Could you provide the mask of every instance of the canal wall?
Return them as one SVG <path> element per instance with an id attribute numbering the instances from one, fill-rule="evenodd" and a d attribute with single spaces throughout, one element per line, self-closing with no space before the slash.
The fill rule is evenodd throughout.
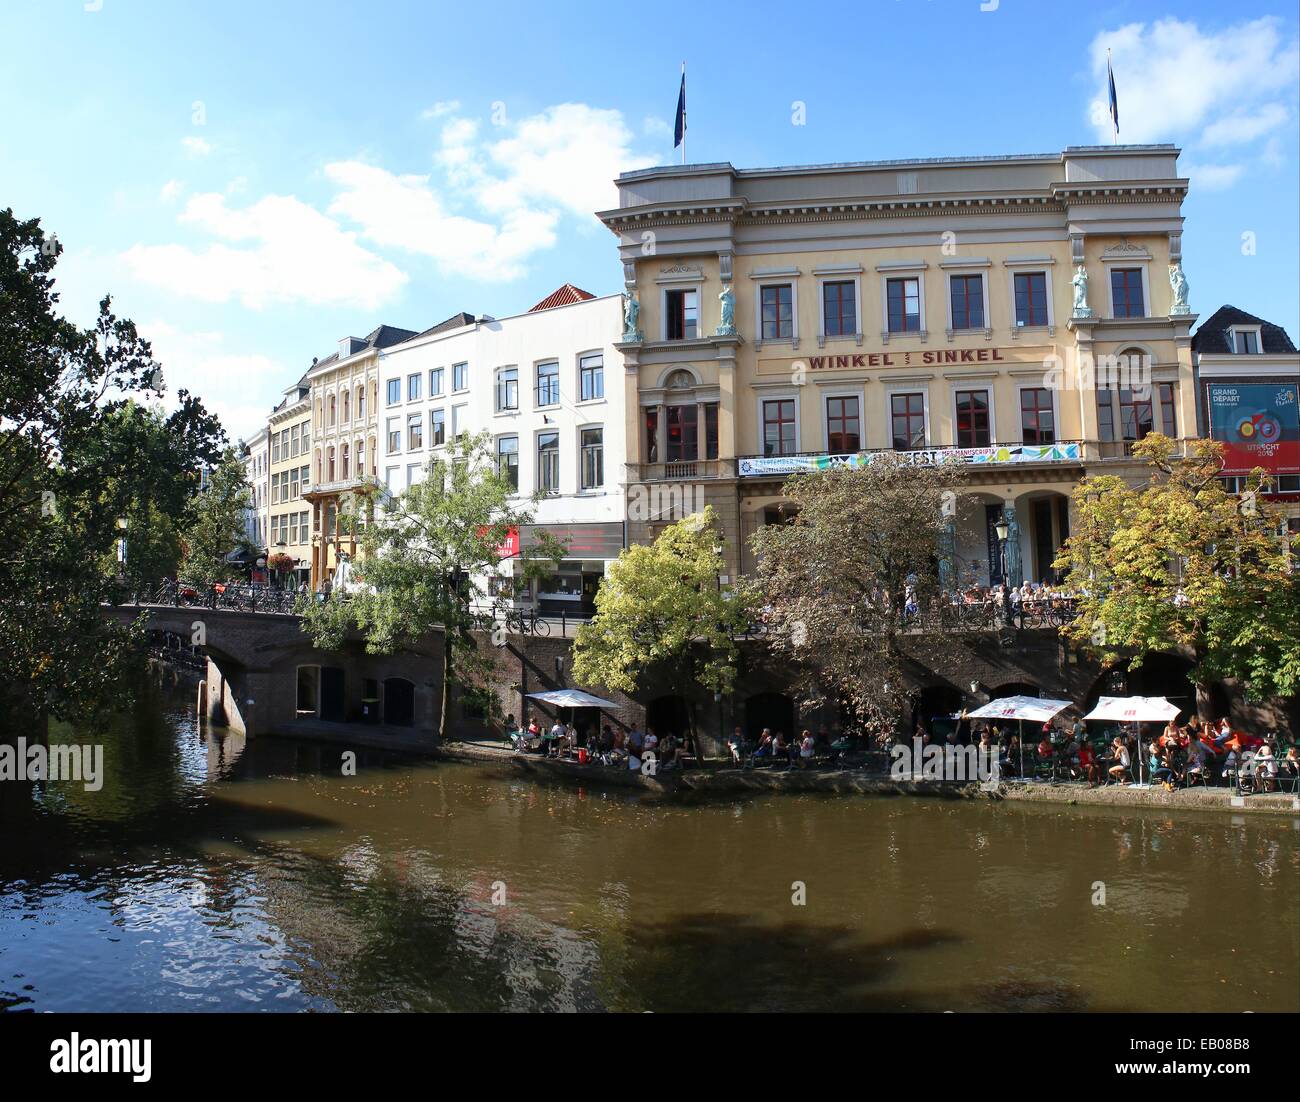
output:
<path id="1" fill-rule="evenodd" d="M 714 768 L 662 772 L 652 778 L 629 770 L 519 753 L 497 746 L 456 743 L 441 748 L 436 754 L 441 759 L 478 763 L 543 782 L 632 790 L 656 796 L 687 796 L 820 793 L 830 795 L 903 796 L 936 799 L 988 799 L 1051 804 L 1104 806 L 1161 812 L 1189 810 L 1281 815 L 1300 815 L 1300 798 L 1282 792 L 1236 797 L 1231 789 L 1198 787 L 1170 792 L 1162 787 L 1142 788 L 1115 785 L 1095 788 L 1071 784 L 1004 782 L 992 793 L 976 783 L 945 781 L 900 781 L 881 774 L 859 770 L 819 769 L 801 770 Z"/>

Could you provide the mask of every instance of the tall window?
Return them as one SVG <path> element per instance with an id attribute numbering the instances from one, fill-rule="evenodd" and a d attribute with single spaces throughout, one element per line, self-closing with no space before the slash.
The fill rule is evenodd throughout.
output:
<path id="1" fill-rule="evenodd" d="M 827 450 L 834 453 L 853 453 L 859 450 L 861 441 L 860 426 L 859 399 L 855 396 L 827 398 Z"/>
<path id="2" fill-rule="evenodd" d="M 768 456 L 793 454 L 796 450 L 795 401 L 792 399 L 773 399 L 762 402 L 763 424 L 763 455 Z"/>
<path id="3" fill-rule="evenodd" d="M 1113 392 L 1107 389 L 1098 389 L 1097 394 L 1098 434 L 1100 441 L 1115 441 L 1115 434 Z"/>
<path id="4" fill-rule="evenodd" d="M 826 337 L 847 336 L 855 336 L 857 331 L 855 284 L 851 279 L 847 281 L 829 281 L 822 284 L 823 302 L 823 332 Z"/>
<path id="5" fill-rule="evenodd" d="M 705 439 L 706 459 L 717 459 L 719 455 L 718 402 L 705 403 Z"/>
<path id="6" fill-rule="evenodd" d="M 792 287 L 789 283 L 779 285 L 765 286 L 760 289 L 761 307 L 762 338 L 766 340 L 788 339 L 793 336 Z"/>
<path id="7" fill-rule="evenodd" d="M 895 450 L 909 450 L 925 447 L 925 424 L 924 393 L 900 393 L 891 395 L 891 413 L 892 445 Z"/>
<path id="8" fill-rule="evenodd" d="M 297 457 L 299 453 L 300 445 L 299 425 L 292 426 L 290 442 L 290 457 Z"/>
<path id="9" fill-rule="evenodd" d="M 550 493 L 558 492 L 560 483 L 559 470 L 559 432 L 547 432 L 537 435 L 537 486 L 539 490 Z"/>
<path id="10" fill-rule="evenodd" d="M 585 490 L 600 488 L 603 484 L 603 429 L 599 427 L 581 429 L 580 448 L 581 488 Z"/>
<path id="11" fill-rule="evenodd" d="M 442 446 L 446 442 L 445 423 L 445 413 L 443 409 L 437 409 L 430 412 L 430 447 Z"/>
<path id="12" fill-rule="evenodd" d="M 351 401 L 350 392 L 345 390 L 342 395 L 342 414 L 341 419 L 344 424 L 351 420 L 350 412 L 351 408 Z"/>
<path id="13" fill-rule="evenodd" d="M 311 422 L 308 420 L 302 423 L 301 428 L 301 454 L 306 455 L 310 449 L 310 426 Z"/>
<path id="14" fill-rule="evenodd" d="M 1176 405 L 1177 384 L 1171 382 L 1159 383 L 1157 388 L 1161 412 L 1162 423 L 1160 431 L 1172 438 L 1176 438 L 1178 434 L 1177 426 Z"/>
<path id="15" fill-rule="evenodd" d="M 429 369 L 429 392 L 430 396 L 438 396 L 443 393 L 444 377 L 444 369 L 441 367 Z"/>
<path id="16" fill-rule="evenodd" d="M 560 400 L 559 363 L 554 361 L 536 365 L 536 406 L 539 408 L 558 405 Z"/>
<path id="17" fill-rule="evenodd" d="M 666 319 L 666 339 L 694 339 L 698 334 L 698 292 L 694 290 L 668 290 L 665 295 Z"/>
<path id="18" fill-rule="evenodd" d="M 328 422 L 331 426 L 337 423 L 336 395 L 330 395 L 328 401 Z"/>
<path id="19" fill-rule="evenodd" d="M 1015 317 L 1017 326 L 1044 326 L 1048 325 L 1046 286 L 1046 277 L 1044 272 L 1027 272 L 1014 274 Z"/>
<path id="20" fill-rule="evenodd" d="M 1030 445 L 1046 445 L 1055 443 L 1054 412 L 1051 392 L 1045 388 L 1023 388 L 1020 393 L 1022 443 Z"/>
<path id="21" fill-rule="evenodd" d="M 458 392 L 468 389 L 468 363 L 464 362 L 452 365 L 452 386 L 454 391 Z"/>
<path id="22" fill-rule="evenodd" d="M 666 406 L 667 462 L 688 462 L 698 459 L 698 413 L 696 404 Z"/>
<path id="23" fill-rule="evenodd" d="M 419 413 L 409 414 L 407 425 L 407 451 L 423 448 L 423 415 Z"/>
<path id="24" fill-rule="evenodd" d="M 1154 430 L 1153 411 L 1149 389 L 1144 396 L 1132 390 L 1121 389 L 1119 393 L 1120 417 L 1124 440 L 1129 441 L 1141 440 Z"/>
<path id="25" fill-rule="evenodd" d="M 340 476 L 343 481 L 347 481 L 349 477 L 350 464 L 349 462 L 350 456 L 349 447 L 345 442 L 340 449 Z"/>
<path id="26" fill-rule="evenodd" d="M 498 438 L 497 445 L 497 461 L 499 474 L 509 485 L 511 489 L 517 491 L 519 484 L 519 445 L 517 436 L 503 436 Z"/>
<path id="27" fill-rule="evenodd" d="M 603 398 L 604 394 L 603 377 L 603 356 L 599 354 L 592 354 L 581 357 L 579 363 L 579 392 L 581 401 L 586 401 Z"/>
<path id="28" fill-rule="evenodd" d="M 1114 317 L 1145 317 L 1142 280 L 1142 270 L 1137 268 L 1129 269 L 1114 268 L 1110 273 Z"/>
<path id="29" fill-rule="evenodd" d="M 336 455 L 334 447 L 329 447 L 327 454 L 327 461 L 328 481 L 332 482 L 336 481 Z"/>
<path id="30" fill-rule="evenodd" d="M 985 327 L 983 296 L 983 276 L 979 274 L 968 274 L 950 276 L 950 293 L 952 324 L 953 330 L 981 329 Z"/>
<path id="31" fill-rule="evenodd" d="M 414 373 L 408 376 L 407 383 L 407 401 L 413 401 L 420 400 L 421 394 L 422 375 L 418 373 Z"/>
<path id="32" fill-rule="evenodd" d="M 886 280 L 887 302 L 888 332 L 893 333 L 920 331 L 920 284 L 918 278 L 898 278 Z"/>
<path id="33" fill-rule="evenodd" d="M 366 390 L 364 385 L 357 388 L 356 409 L 358 419 L 364 419 L 366 412 Z"/>
<path id="34" fill-rule="evenodd" d="M 401 400 L 401 379 L 394 378 L 386 381 L 386 405 L 391 406 L 399 404 Z"/>
<path id="35" fill-rule="evenodd" d="M 955 393 L 956 411 L 956 446 L 965 448 L 986 447 L 991 443 L 989 416 L 989 394 L 987 390 L 962 390 Z"/>
<path id="36" fill-rule="evenodd" d="M 514 367 L 500 369 L 497 374 L 496 395 L 496 408 L 497 412 L 506 411 L 513 411 L 518 409 L 518 369 Z"/>

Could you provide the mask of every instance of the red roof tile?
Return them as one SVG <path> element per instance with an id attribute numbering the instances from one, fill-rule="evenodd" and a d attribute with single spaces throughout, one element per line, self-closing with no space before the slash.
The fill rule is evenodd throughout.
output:
<path id="1" fill-rule="evenodd" d="M 534 306 L 527 312 L 531 313 L 566 305 L 594 298 L 596 296 L 569 283 L 566 283 Z"/>

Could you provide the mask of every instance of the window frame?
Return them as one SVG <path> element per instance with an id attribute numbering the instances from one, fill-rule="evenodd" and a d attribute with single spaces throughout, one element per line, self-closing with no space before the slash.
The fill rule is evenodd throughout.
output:
<path id="1" fill-rule="evenodd" d="M 517 365 L 506 365 L 497 368 L 495 373 L 493 394 L 494 410 L 495 414 L 515 414 L 519 412 L 519 382 Z M 506 397 L 508 403 L 511 384 L 513 384 L 513 402 L 508 404 L 503 402 L 503 387 L 505 387 Z M 513 378 L 507 378 L 512 374 Z"/>
<path id="2" fill-rule="evenodd" d="M 1152 317 L 1150 311 L 1152 307 L 1148 277 L 1148 262 L 1124 260 L 1104 264 L 1110 311 L 1109 315 L 1112 320 L 1132 320 Z M 1114 275 L 1121 272 L 1138 272 L 1138 283 L 1141 289 L 1143 313 L 1138 314 L 1126 313 L 1122 315 L 1116 313 Z"/>
<path id="3" fill-rule="evenodd" d="M 686 284 L 679 284 L 662 287 L 660 299 L 662 340 L 667 341 L 680 341 L 700 339 L 703 333 L 703 303 L 702 282 Z M 695 294 L 696 332 L 692 335 L 675 337 L 670 335 L 670 317 L 669 304 L 674 294 Z"/>
<path id="4" fill-rule="evenodd" d="M 801 440 L 801 419 L 800 396 L 794 392 L 775 392 L 771 393 L 760 393 L 757 397 L 758 455 L 765 457 L 774 456 L 797 455 L 802 451 Z M 794 434 L 793 449 L 767 452 L 767 430 L 768 420 L 766 414 L 767 404 L 776 402 L 791 402 L 793 407 L 792 419 Z M 786 424 L 785 418 L 780 418 L 775 422 L 778 426 Z"/>
<path id="5" fill-rule="evenodd" d="M 1056 392 L 1053 388 L 1034 385 L 1022 385 L 1017 388 L 1017 409 L 1021 443 L 1030 446 L 1046 446 L 1057 444 L 1060 439 Z M 1039 391 L 1047 393 L 1052 420 L 1052 440 L 1046 444 L 1042 441 L 1032 442 L 1025 439 L 1024 398 L 1025 393 Z M 1043 409 L 1035 405 L 1035 417 L 1041 415 Z"/>
<path id="6" fill-rule="evenodd" d="M 996 422 L 994 403 L 994 388 L 991 382 L 982 383 L 965 381 L 957 381 L 952 387 L 953 446 L 964 449 L 973 449 L 990 447 L 997 443 Z M 987 438 L 986 442 L 963 443 L 961 439 L 959 396 L 965 394 L 978 394 L 983 393 L 986 399 L 985 409 Z"/>
<path id="7" fill-rule="evenodd" d="M 521 467 L 521 456 L 519 446 L 519 436 L 515 433 L 508 433 L 497 436 L 495 444 L 495 452 L 498 475 L 502 472 L 501 460 L 503 455 L 513 455 L 514 459 L 512 469 L 514 478 L 506 480 L 512 483 L 514 493 L 519 493 L 519 482 Z M 514 441 L 514 452 L 502 452 L 502 444 L 507 441 Z"/>
<path id="8" fill-rule="evenodd" d="M 929 408 L 929 387 L 899 384 L 886 390 L 883 414 L 885 418 L 886 438 L 890 451 L 915 451 L 931 447 L 932 421 Z M 923 420 L 923 439 L 920 444 L 904 449 L 895 448 L 893 400 L 897 396 L 913 396 L 918 395 L 922 397 L 921 412 Z"/>
<path id="9" fill-rule="evenodd" d="M 535 477 L 536 490 L 548 495 L 559 495 L 562 482 L 560 435 L 559 428 L 547 428 L 534 433 Z M 542 439 L 553 438 L 554 460 L 549 463 L 544 460 Z M 554 486 L 546 485 L 546 473 L 553 468 L 554 473 Z M 547 452 L 552 449 L 548 445 Z"/>
<path id="10" fill-rule="evenodd" d="M 917 268 L 888 271 L 881 274 L 882 315 L 882 333 L 888 339 L 899 337 L 924 336 L 927 332 L 925 313 L 925 286 L 924 269 Z M 890 326 L 889 297 L 889 287 L 892 282 L 916 281 L 918 290 L 918 327 L 914 329 L 893 330 Z M 907 300 L 904 294 L 904 306 Z"/>
<path id="11" fill-rule="evenodd" d="M 755 282 L 755 340 L 757 344 L 789 342 L 793 344 L 798 340 L 798 308 L 797 283 L 794 278 L 768 278 Z M 765 330 L 765 294 L 769 291 L 777 291 L 777 333 L 769 336 Z M 782 289 L 788 290 L 790 302 L 789 333 L 780 332 L 780 293 Z"/>
<path id="12" fill-rule="evenodd" d="M 549 358 L 533 362 L 533 393 L 535 410 L 548 410 L 558 408 L 562 403 L 562 392 L 559 359 Z M 554 400 L 543 403 L 541 399 L 542 393 L 542 368 L 553 368 L 547 377 L 553 381 Z M 548 386 L 548 392 L 552 389 Z"/>
<path id="13" fill-rule="evenodd" d="M 983 268 L 975 268 L 969 269 L 955 268 L 945 270 L 947 293 L 947 328 L 949 333 L 983 333 L 991 329 L 989 303 L 989 281 Z M 981 325 L 957 326 L 953 306 L 953 296 L 954 280 L 966 281 L 976 277 L 980 284 Z M 967 320 L 969 320 L 969 295 L 967 295 Z"/>
<path id="14" fill-rule="evenodd" d="M 829 273 L 818 277 L 819 337 L 822 342 L 851 339 L 860 342 L 862 335 L 861 279 L 859 275 L 847 273 Z M 852 283 L 853 289 L 852 299 L 855 317 L 854 331 L 832 334 L 827 331 L 826 296 L 827 287 L 833 285 L 844 285 Z"/>
<path id="15" fill-rule="evenodd" d="M 866 437 L 865 428 L 866 407 L 863 390 L 859 388 L 824 390 L 820 396 L 822 420 L 822 438 L 827 454 L 853 454 L 864 450 Z M 829 406 L 832 401 L 843 401 L 853 399 L 857 404 L 857 421 L 858 447 L 854 449 L 840 449 L 832 446 L 832 418 Z"/>
<path id="16" fill-rule="evenodd" d="M 469 377 L 469 361 L 461 361 L 452 364 L 452 394 L 458 394 L 468 392 L 470 388 Z M 461 385 L 457 385 L 458 381 L 458 376 L 460 376 Z"/>
<path id="17" fill-rule="evenodd" d="M 605 401 L 605 386 L 604 353 L 602 349 L 577 354 L 577 404 L 587 404 Z M 585 396 L 585 379 L 589 371 L 599 382 L 599 393 Z M 594 369 L 587 367 L 585 361 L 594 360 L 598 361 Z"/>
<path id="18" fill-rule="evenodd" d="M 578 426 L 578 487 L 580 491 L 587 492 L 602 490 L 605 484 L 604 475 L 604 424 L 588 424 Z M 588 458 L 593 452 L 597 455 L 598 477 L 595 482 L 587 482 Z M 594 446 L 586 442 L 587 434 L 593 432 L 600 434 L 598 441 Z"/>
<path id="19" fill-rule="evenodd" d="M 391 408 L 402 404 L 403 384 L 403 380 L 401 376 L 396 376 L 386 380 L 386 408 Z M 396 398 L 393 397 L 394 391 L 394 386 L 396 389 Z"/>

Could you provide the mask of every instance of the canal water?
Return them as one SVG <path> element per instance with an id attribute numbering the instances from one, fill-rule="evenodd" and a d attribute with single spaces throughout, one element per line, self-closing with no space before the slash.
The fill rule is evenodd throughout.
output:
<path id="1" fill-rule="evenodd" d="M 899 798 L 771 796 L 683 804 L 591 788 L 541 786 L 466 764 L 433 764 L 362 752 L 357 776 L 342 776 L 338 749 L 278 739 L 244 740 L 198 726 L 185 701 L 163 699 L 91 738 L 105 746 L 105 780 L 96 793 L 75 782 L 0 782 L 0 1009 L 44 1011 L 745 1010 L 1297 1011 L 1300 1007 L 1300 819 L 1194 813 L 1140 815 L 1093 808 Z M 50 741 L 87 741 L 56 725 Z"/>

